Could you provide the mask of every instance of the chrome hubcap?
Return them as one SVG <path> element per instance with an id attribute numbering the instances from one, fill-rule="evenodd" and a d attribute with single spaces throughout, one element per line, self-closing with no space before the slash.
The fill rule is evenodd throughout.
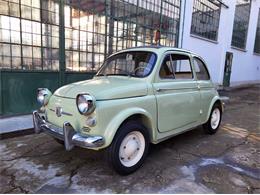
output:
<path id="1" fill-rule="evenodd" d="M 212 129 L 216 129 L 218 127 L 220 120 L 220 112 L 219 108 L 215 108 L 212 113 L 211 118 L 211 125 Z"/>
<path id="2" fill-rule="evenodd" d="M 123 140 L 120 146 L 119 153 L 120 161 L 124 166 L 129 167 L 133 166 L 138 163 L 141 158 L 142 158 L 145 148 L 145 140 L 143 134 L 138 131 L 133 131 L 126 135 L 126 136 Z"/>

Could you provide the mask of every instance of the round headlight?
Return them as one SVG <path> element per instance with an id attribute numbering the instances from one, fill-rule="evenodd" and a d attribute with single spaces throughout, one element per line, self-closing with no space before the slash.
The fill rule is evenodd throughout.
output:
<path id="1" fill-rule="evenodd" d="M 39 88 L 37 94 L 37 100 L 40 105 L 43 106 L 47 105 L 48 102 L 51 95 L 51 92 L 46 88 Z"/>
<path id="2" fill-rule="evenodd" d="M 94 111 L 96 107 L 95 102 L 95 98 L 92 96 L 88 94 L 79 94 L 77 97 L 76 102 L 78 110 L 81 114 L 86 115 L 90 114 Z"/>

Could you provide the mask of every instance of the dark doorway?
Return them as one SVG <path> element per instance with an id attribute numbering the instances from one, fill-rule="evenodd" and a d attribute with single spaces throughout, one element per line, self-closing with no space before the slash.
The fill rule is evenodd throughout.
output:
<path id="1" fill-rule="evenodd" d="M 230 86 L 231 68 L 232 69 L 233 53 L 229 52 L 226 52 L 225 65 L 224 73 L 223 82 L 223 86 L 226 87 Z"/>

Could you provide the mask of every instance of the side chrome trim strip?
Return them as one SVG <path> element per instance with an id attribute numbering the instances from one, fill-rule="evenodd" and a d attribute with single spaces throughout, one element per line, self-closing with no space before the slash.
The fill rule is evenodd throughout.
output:
<path id="1" fill-rule="evenodd" d="M 156 91 L 159 92 L 168 91 L 173 90 L 177 90 L 175 91 L 180 90 L 192 90 L 190 89 L 194 90 L 198 90 L 198 88 L 196 87 L 192 88 L 156 88 Z"/>

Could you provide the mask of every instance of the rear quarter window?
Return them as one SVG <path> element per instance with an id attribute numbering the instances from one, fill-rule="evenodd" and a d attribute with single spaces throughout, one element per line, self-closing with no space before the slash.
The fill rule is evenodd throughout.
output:
<path id="1" fill-rule="evenodd" d="M 196 57 L 193 58 L 194 66 L 196 74 L 198 80 L 209 80 L 210 78 L 210 76 L 207 69 L 205 63 L 204 65 L 203 61 Z"/>

